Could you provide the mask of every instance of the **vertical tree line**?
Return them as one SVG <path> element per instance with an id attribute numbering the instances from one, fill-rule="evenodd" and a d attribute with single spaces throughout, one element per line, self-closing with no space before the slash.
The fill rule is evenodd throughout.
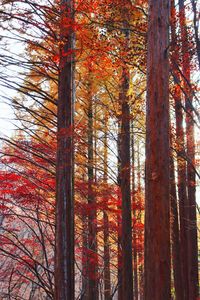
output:
<path id="1" fill-rule="evenodd" d="M 66 27 L 64 26 L 66 18 L 71 22 L 73 22 L 74 7 L 72 0 L 62 1 L 60 5 L 60 12 L 61 16 L 60 23 L 60 59 L 58 79 L 58 93 L 57 116 L 57 145 L 56 176 L 56 230 L 55 269 L 55 299 L 74 299 L 74 208 L 73 159 L 74 155 L 73 136 L 74 92 L 74 87 L 73 83 L 74 77 L 74 58 L 72 53 L 74 46 L 74 35 L 72 26 Z"/>
<path id="2" fill-rule="evenodd" d="M 155 4 L 152 0 L 149 4 L 148 48 L 147 65 L 147 88 L 146 141 L 146 178 L 145 191 L 146 195 L 145 204 L 145 293 L 145 299 L 170 299 L 170 241 L 169 188 L 170 184 L 169 169 L 169 159 L 170 155 L 169 150 L 169 61 L 168 57 L 169 37 L 169 1 L 158 1 Z"/>

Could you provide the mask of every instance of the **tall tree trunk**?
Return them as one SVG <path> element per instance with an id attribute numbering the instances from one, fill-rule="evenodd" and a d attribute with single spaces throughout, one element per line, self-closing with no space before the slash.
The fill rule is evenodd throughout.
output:
<path id="1" fill-rule="evenodd" d="M 122 262 L 121 243 L 121 222 L 119 214 L 117 216 L 118 226 L 118 230 L 117 245 L 118 271 L 118 275 L 117 273 L 118 279 L 118 300 L 123 300 L 122 288 Z M 118 135 L 117 139 L 118 157 L 118 176 L 117 181 L 119 189 L 120 189 L 121 183 L 120 171 L 121 169 L 121 152 L 120 148 L 121 140 L 121 131 L 120 133 L 121 123 L 119 119 L 118 121 Z M 120 196 L 118 194 L 118 200 L 120 200 Z"/>
<path id="2" fill-rule="evenodd" d="M 183 119 L 181 95 L 176 91 L 174 97 L 175 101 L 175 105 L 176 125 L 177 160 L 178 191 L 179 203 L 180 228 L 181 253 L 182 278 L 183 282 L 184 298 L 182 299 L 188 299 L 188 238 L 187 234 L 188 228 L 188 203 L 186 189 L 186 162 L 184 158 L 185 154 L 184 145 Z"/>
<path id="3" fill-rule="evenodd" d="M 196 182 L 194 164 L 195 166 L 195 152 L 194 131 L 193 110 L 187 99 L 186 106 L 187 114 L 186 121 L 186 125 L 187 147 L 187 185 L 188 189 L 189 219 L 188 223 L 189 229 L 188 227 L 189 233 L 188 243 L 189 249 L 188 247 L 189 269 L 189 299 L 194 300 L 198 299 L 198 253 L 197 230 L 196 206 Z"/>
<path id="4" fill-rule="evenodd" d="M 94 299 L 98 300 L 98 265 L 97 242 L 97 223 L 96 206 L 96 202 L 93 185 L 94 185 L 94 158 L 93 135 L 93 104 L 91 92 L 91 82 L 89 82 L 88 87 L 89 92 L 88 103 L 88 112 L 87 110 L 88 118 L 88 249 L 89 253 L 88 264 L 88 287 L 89 291 L 88 300 L 94 300 Z"/>
<path id="5" fill-rule="evenodd" d="M 172 19 L 171 29 L 172 35 L 172 68 L 174 79 L 174 89 L 173 94 L 175 105 L 176 129 L 176 137 L 177 159 L 177 168 L 178 186 L 179 208 L 180 224 L 181 260 L 181 266 L 182 274 L 179 280 L 183 282 L 181 283 L 183 294 L 183 299 L 188 299 L 188 241 L 187 232 L 188 228 L 187 224 L 188 216 L 188 203 L 186 187 L 186 171 L 185 150 L 184 136 L 183 123 L 183 114 L 180 85 L 181 79 L 178 69 L 179 59 L 180 54 L 177 48 L 176 22 L 175 15 L 175 8 L 174 1 L 172 1 Z"/>
<path id="6" fill-rule="evenodd" d="M 133 298 L 133 278 L 132 255 L 132 232 L 131 203 L 130 180 L 130 110 L 128 100 L 127 93 L 129 86 L 129 77 L 127 69 L 123 68 L 122 78 L 123 84 L 122 82 L 121 105 L 121 146 L 121 181 L 122 207 L 122 283 L 123 299 L 132 300 Z"/>
<path id="7" fill-rule="evenodd" d="M 104 210 L 103 214 L 104 228 L 104 299 L 107 300 L 111 300 L 111 288 L 110 269 L 110 257 L 109 236 L 109 222 L 108 215 L 106 210 Z M 105 194 L 106 192 L 107 183 L 108 177 L 108 166 L 107 168 L 108 160 L 108 136 L 107 138 L 108 132 L 108 114 L 105 110 L 105 116 L 104 120 L 105 124 L 104 135 L 104 181 Z M 107 210 L 108 202 L 106 199 L 106 208 Z M 106 194 L 105 197 L 106 198 Z"/>
<path id="8" fill-rule="evenodd" d="M 137 260 L 138 262 L 137 255 L 137 251 L 136 247 L 137 235 L 135 227 L 135 224 L 133 224 L 133 264 L 134 282 L 134 299 L 137 300 L 138 300 L 138 267 Z M 132 203 L 134 204 L 136 199 L 135 198 L 135 158 L 134 139 L 134 124 L 132 120 L 131 125 L 131 141 L 132 159 Z M 133 215 L 136 220 L 136 209 L 135 210 L 134 208 Z"/>
<path id="9" fill-rule="evenodd" d="M 55 264 L 55 300 L 74 300 L 74 219 L 73 196 L 73 114 L 73 96 L 74 92 L 73 79 L 73 55 L 67 55 L 64 53 L 67 53 L 73 49 L 73 33 L 72 28 L 66 28 L 63 21 L 66 17 L 73 20 L 73 1 L 71 0 L 61 1 L 61 18 L 60 39 L 61 43 L 59 80 L 58 95 L 58 110 L 57 114 L 58 122 L 57 145 L 56 178 L 56 241 Z"/>
<path id="10" fill-rule="evenodd" d="M 82 226 L 83 226 L 82 233 L 82 288 L 81 299 L 83 300 L 87 300 L 88 298 L 88 252 L 87 254 L 88 246 L 88 220 L 86 214 L 83 215 Z"/>
<path id="11" fill-rule="evenodd" d="M 179 11 L 180 21 L 181 35 L 182 57 L 182 67 L 184 92 L 185 96 L 186 116 L 186 128 L 187 150 L 187 178 L 188 200 L 188 212 L 187 216 L 188 220 L 187 227 L 188 225 L 188 269 L 189 291 L 188 299 L 195 300 L 198 296 L 198 256 L 197 233 L 196 206 L 196 195 L 195 197 L 196 190 L 195 186 L 196 184 L 194 164 L 195 164 L 195 149 L 194 132 L 193 109 L 193 100 L 191 88 L 190 77 L 190 72 L 191 64 L 190 66 L 189 40 L 185 13 L 184 0 L 179 0 Z"/>
<path id="12" fill-rule="evenodd" d="M 174 284 L 175 290 L 176 300 L 180 300 L 184 299 L 183 286 L 182 282 L 181 261 L 180 239 L 179 223 L 178 212 L 177 203 L 176 184 L 175 179 L 174 162 L 173 157 L 171 152 L 170 159 L 170 187 L 171 209 L 171 229 L 172 251 L 172 256 L 173 270 Z"/>
<path id="13" fill-rule="evenodd" d="M 146 134 L 146 158 L 145 215 L 145 300 L 159 300 L 163 299 L 170 300 L 170 226 L 169 205 L 170 201 L 169 188 L 170 183 L 169 176 L 169 81 L 169 64 L 167 51 L 169 46 L 169 0 L 159 0 L 157 1 L 149 0 L 148 45 L 147 70 L 147 108 L 146 125 L 147 129 Z"/>
<path id="14" fill-rule="evenodd" d="M 124 1 L 124 6 L 121 7 L 121 15 L 123 40 L 121 48 L 122 53 L 122 68 L 121 89 L 119 102 L 121 107 L 121 122 L 120 145 L 120 157 L 121 161 L 120 168 L 120 184 L 122 200 L 122 268 L 122 291 L 123 299 L 132 300 L 133 298 L 133 275 L 132 252 L 132 224 L 131 201 L 131 189 L 130 166 L 130 116 L 129 97 L 127 96 L 129 87 L 129 70 L 124 59 L 125 54 L 123 53 L 128 53 L 129 49 L 130 33 L 129 26 L 130 28 L 129 21 L 129 1 Z"/>
<path id="15" fill-rule="evenodd" d="M 143 300 L 144 296 L 144 272 L 142 263 L 141 263 L 144 257 L 144 255 L 143 251 L 140 250 L 139 254 L 138 255 L 138 260 L 140 261 L 139 270 L 139 299 L 142 300 Z M 141 171 L 140 154 L 140 148 L 139 141 L 137 141 L 137 179 L 138 183 L 137 184 L 138 193 L 140 196 L 142 192 L 141 183 Z M 141 224 L 142 220 L 142 212 L 140 212 L 139 217 L 139 221 Z M 141 234 L 139 234 L 138 239 L 141 240 L 142 238 Z"/>

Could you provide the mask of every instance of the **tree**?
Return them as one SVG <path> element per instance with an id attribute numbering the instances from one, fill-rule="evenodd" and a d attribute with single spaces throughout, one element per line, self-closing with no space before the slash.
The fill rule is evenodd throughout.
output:
<path id="1" fill-rule="evenodd" d="M 110 300 L 111 298 L 111 284 L 110 263 L 110 256 L 109 235 L 109 222 L 108 213 L 105 208 L 103 213 L 104 231 L 104 294 L 105 300 Z M 103 140 L 104 146 L 104 154 L 103 152 L 104 158 L 104 165 L 103 182 L 104 180 L 105 189 L 107 189 L 108 185 L 108 144 L 107 146 L 108 140 L 108 124 L 109 120 L 108 115 L 108 113 L 105 109 L 104 116 L 105 123 L 104 134 L 104 142 Z M 108 207 L 108 202 L 106 192 L 105 190 L 106 207 Z"/>
<path id="2" fill-rule="evenodd" d="M 183 112 L 182 95 L 180 85 L 181 78 L 180 74 L 178 70 L 180 55 L 180 50 L 178 46 L 178 38 L 176 33 L 177 25 L 176 14 L 175 7 L 172 1 L 172 20 L 171 29 L 172 49 L 171 64 L 173 72 L 174 82 L 172 94 L 174 99 L 175 112 L 176 128 L 176 140 L 177 162 L 177 173 L 178 183 L 177 181 L 178 189 L 179 208 L 180 228 L 180 241 L 181 245 L 179 254 L 176 255 L 182 254 L 180 255 L 181 267 L 181 275 L 178 280 L 182 286 L 181 293 L 185 300 L 188 298 L 188 238 L 187 233 L 188 223 L 188 200 L 186 186 L 186 172 L 185 149 L 185 140 L 183 124 L 184 116 Z M 175 235 L 175 232 L 171 233 Z M 178 270 L 176 268 L 176 273 Z"/>
<path id="3" fill-rule="evenodd" d="M 169 91 L 169 65 L 168 58 L 169 36 L 169 0 L 161 0 L 156 2 L 149 1 L 148 39 L 147 49 L 148 53 L 147 60 L 147 101 L 146 124 L 146 159 L 145 214 L 145 269 L 144 273 L 145 279 L 145 300 L 152 299 L 158 300 L 163 299 L 170 299 L 170 235 L 169 212 Z"/>
<path id="4" fill-rule="evenodd" d="M 1 154 L 4 154 L 1 160 L 1 165 L 3 164 L 7 167 L 1 173 L 1 214 L 4 216 L 1 228 L 1 243 L 0 247 L 1 251 L 1 275 L 3 283 L 1 287 L 1 297 L 9 296 L 14 298 L 18 296 L 27 298 L 31 295 L 39 293 L 53 300 L 53 289 L 54 245 L 55 224 L 54 221 L 54 201 L 53 199 L 55 187 L 55 175 L 52 169 L 50 162 L 47 158 L 49 154 L 49 146 L 41 143 L 36 143 L 29 140 L 24 140 L 21 135 L 16 142 L 6 141 L 7 145 L 1 150 Z M 46 155 L 43 158 L 40 154 L 41 148 Z M 40 179 L 45 177 L 45 182 Z M 32 149 L 38 149 L 37 152 Z"/>
<path id="5" fill-rule="evenodd" d="M 188 195 L 187 208 L 186 206 L 187 212 L 186 216 L 187 222 L 187 241 L 186 250 L 188 254 L 187 259 L 188 269 L 188 294 L 186 294 L 186 298 L 192 299 L 196 299 L 198 296 L 198 257 L 197 234 L 196 205 L 196 176 L 194 167 L 195 163 L 195 148 L 194 125 L 194 115 L 193 96 L 193 92 L 191 86 L 191 56 L 190 49 L 192 49 L 189 44 L 189 35 L 187 26 L 186 21 L 186 17 L 184 0 L 179 0 L 179 16 L 181 36 L 181 53 L 182 55 L 181 60 L 183 87 L 184 96 L 185 100 L 186 116 L 186 139 L 187 151 L 186 149 L 187 157 L 187 191 Z M 196 42 L 197 50 L 199 47 L 199 42 L 197 39 Z M 196 35 L 196 27 L 195 29 L 195 37 Z M 194 3 L 193 6 L 194 9 Z"/>
<path id="6" fill-rule="evenodd" d="M 55 300 L 61 300 L 65 299 L 74 300 L 74 210 L 73 197 L 74 193 L 73 188 L 73 160 L 74 156 L 73 151 L 73 130 L 74 92 L 73 75 L 74 69 L 73 54 L 74 36 L 72 26 L 66 27 L 66 18 L 69 22 L 73 22 L 74 9 L 73 8 L 73 0 L 61 1 L 60 45 L 60 66 L 59 75 L 58 98 L 58 109 L 57 118 L 58 122 L 57 141 L 56 183 L 56 235 L 55 270 Z"/>
<path id="7" fill-rule="evenodd" d="M 171 150 L 170 157 L 170 197 L 171 203 L 170 201 L 171 207 L 171 238 L 172 248 L 171 252 L 173 268 L 173 272 L 174 284 L 176 299 L 179 300 L 183 299 L 184 290 L 183 287 L 182 271 L 181 256 L 180 237 L 179 222 L 179 218 L 178 211 L 176 187 L 175 175 L 174 160 L 173 153 Z M 171 136 L 170 143 L 171 148 L 173 144 L 172 142 L 172 138 Z"/>

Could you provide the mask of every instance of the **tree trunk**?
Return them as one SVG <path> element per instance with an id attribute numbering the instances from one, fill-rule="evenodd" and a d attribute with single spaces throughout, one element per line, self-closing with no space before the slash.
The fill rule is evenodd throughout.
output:
<path id="1" fill-rule="evenodd" d="M 195 186 L 196 184 L 194 164 L 195 164 L 195 149 L 194 132 L 193 109 L 193 100 L 190 79 L 190 72 L 191 64 L 190 66 L 189 40 L 185 13 L 184 0 L 179 0 L 179 14 L 181 33 L 182 58 L 182 62 L 183 84 L 185 97 L 186 115 L 186 122 L 187 156 L 187 173 L 188 207 L 187 215 L 188 221 L 187 225 L 188 235 L 188 276 L 189 292 L 188 299 L 195 300 L 198 296 L 198 256 L 197 233 L 196 206 L 196 190 Z"/>
<path id="2" fill-rule="evenodd" d="M 82 237 L 82 288 L 81 299 L 84 300 L 88 299 L 88 252 L 87 254 L 88 246 L 88 226 L 87 228 L 88 223 L 87 216 L 85 215 L 83 215 L 83 219 L 84 218 L 82 222 L 83 226 Z"/>
<path id="3" fill-rule="evenodd" d="M 181 261 L 180 239 L 179 224 L 178 214 L 177 203 L 176 184 L 175 180 L 174 163 L 172 154 L 171 152 L 170 159 L 170 187 L 171 209 L 171 229 L 172 251 L 172 256 L 173 270 L 174 284 L 175 290 L 176 300 L 180 300 L 184 299 L 183 287 L 182 282 Z"/>
<path id="4" fill-rule="evenodd" d="M 138 300 L 138 266 L 137 262 L 138 262 L 136 245 L 137 237 L 136 229 L 135 228 L 135 224 L 133 224 L 133 264 L 134 282 L 134 299 L 137 300 Z M 131 141 L 132 159 L 132 202 L 134 205 L 135 199 L 135 158 L 134 139 L 134 125 L 132 120 L 131 126 L 132 124 L 131 129 L 132 133 L 131 134 Z M 133 215 L 136 221 L 136 209 L 134 209 L 133 214 Z"/>
<path id="5" fill-rule="evenodd" d="M 97 243 L 97 224 L 96 205 L 96 201 L 93 188 L 94 182 L 94 166 L 93 168 L 94 160 L 93 134 L 93 107 L 91 91 L 92 86 L 90 81 L 88 87 L 89 92 L 88 103 L 88 112 L 87 110 L 88 118 L 88 249 L 89 253 L 88 264 L 88 287 L 89 291 L 88 300 L 94 300 L 94 299 L 98 300 L 98 264 Z"/>
<path id="6" fill-rule="evenodd" d="M 142 300 L 144 299 L 144 275 L 143 264 L 141 263 L 144 257 L 144 253 L 141 249 L 138 255 L 138 260 L 140 261 L 139 270 L 139 283 L 139 299 Z M 140 149 L 139 140 L 137 143 L 137 182 L 138 180 L 137 185 L 138 192 L 139 196 L 142 192 L 141 183 L 141 171 L 140 154 Z M 139 221 L 141 224 L 142 220 L 142 212 L 140 212 L 139 217 Z M 142 239 L 141 232 L 138 237 L 139 240 Z"/>
<path id="7" fill-rule="evenodd" d="M 129 78 L 127 69 L 123 68 L 122 79 L 121 107 L 121 113 L 122 111 L 121 120 L 121 169 L 120 171 L 121 175 L 121 181 L 122 207 L 122 285 L 123 299 L 132 300 L 133 298 L 133 278 L 132 255 L 132 237 L 131 204 L 130 181 L 130 110 L 128 100 L 127 93 L 129 86 Z"/>
<path id="8" fill-rule="evenodd" d="M 189 266 L 189 299 L 194 300 L 198 299 L 198 253 L 197 230 L 196 206 L 196 182 L 194 165 L 195 163 L 195 152 L 194 131 L 193 110 L 187 100 L 186 107 L 187 112 L 186 123 L 187 149 L 187 160 L 188 158 L 187 167 L 187 178 L 189 213 L 189 219 L 188 224 L 189 236 L 188 240 L 189 246 L 188 250 Z"/>
<path id="9" fill-rule="evenodd" d="M 171 26 L 172 38 L 172 68 L 174 79 L 174 89 L 173 94 L 175 105 L 176 129 L 176 140 L 177 162 L 178 191 L 179 203 L 180 229 L 181 257 L 181 264 L 182 274 L 179 280 L 183 282 L 182 283 L 183 299 L 188 299 L 188 241 L 187 232 L 188 228 L 187 224 L 188 216 L 188 203 L 186 187 L 186 172 L 185 149 L 184 139 L 183 120 L 183 114 L 180 85 L 181 79 L 178 69 L 179 59 L 179 51 L 177 48 L 176 21 L 175 18 L 175 8 L 173 0 L 172 3 L 172 22 Z"/>
<path id="10" fill-rule="evenodd" d="M 73 35 L 72 28 L 67 29 L 63 25 L 63 21 L 66 16 L 71 19 L 73 19 L 73 0 L 61 1 L 61 17 L 60 40 L 63 45 L 61 48 L 58 96 L 58 110 L 57 114 L 58 122 L 57 145 L 56 179 L 56 241 L 55 264 L 55 300 L 74 300 L 74 219 L 73 196 L 73 114 L 73 76 L 73 55 L 71 54 L 66 56 L 66 54 L 73 49 Z"/>
<path id="11" fill-rule="evenodd" d="M 170 300 L 170 231 L 169 208 L 170 199 L 169 192 L 169 114 L 169 64 L 167 51 L 169 46 L 169 39 L 168 35 L 169 27 L 169 0 L 159 0 L 157 1 L 149 0 L 148 45 L 147 70 L 147 108 L 146 125 L 147 129 L 146 134 L 146 182 L 145 219 L 145 300 L 159 300 L 163 299 Z"/>
<path id="12" fill-rule="evenodd" d="M 110 257 L 109 236 L 109 221 L 107 212 L 105 209 L 103 213 L 104 229 L 104 299 L 107 300 L 111 300 L 111 288 L 110 269 Z M 108 130 L 108 114 L 106 111 L 104 121 L 105 121 L 104 138 L 104 183 L 105 193 L 106 209 L 107 209 L 108 204 L 106 198 L 106 190 L 108 175 L 108 166 L 107 168 L 108 160 L 108 136 L 107 138 Z"/>
<path id="13" fill-rule="evenodd" d="M 118 265 L 118 300 L 122 300 L 122 262 L 121 243 L 121 222 L 119 214 L 117 216 L 118 224 L 118 228 L 117 247 Z M 117 181 L 119 189 L 120 189 L 121 183 L 120 173 L 121 167 L 121 152 L 120 147 L 121 141 L 120 124 L 120 120 L 118 120 L 118 135 L 117 139 L 118 157 L 118 176 Z M 120 200 L 120 196 L 118 194 L 118 200 Z"/>

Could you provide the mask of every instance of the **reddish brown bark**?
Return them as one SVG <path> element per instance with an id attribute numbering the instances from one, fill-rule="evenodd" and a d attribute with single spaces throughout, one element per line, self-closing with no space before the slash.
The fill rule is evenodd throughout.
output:
<path id="1" fill-rule="evenodd" d="M 117 247 L 118 265 L 118 300 L 122 300 L 122 262 L 121 243 L 121 222 L 119 214 L 117 217 L 118 223 L 118 228 Z M 117 141 L 118 153 L 118 177 L 117 182 L 118 180 L 118 186 L 120 190 L 121 179 L 120 177 L 121 161 L 120 156 L 121 158 L 120 142 L 121 138 L 120 129 L 120 125 L 121 123 L 119 119 L 118 122 L 118 137 Z M 118 196 L 118 201 L 120 200 L 120 196 Z"/>
<path id="2" fill-rule="evenodd" d="M 111 287 L 110 270 L 110 258 L 109 239 L 109 223 L 108 216 L 106 212 L 104 212 L 104 299 L 106 300 L 110 300 L 112 299 L 111 294 Z"/>
<path id="3" fill-rule="evenodd" d="M 187 232 L 188 228 L 187 224 L 188 216 L 188 203 L 186 187 L 186 162 L 184 158 L 185 154 L 184 134 L 183 125 L 183 113 L 181 95 L 181 90 L 179 86 L 181 79 L 178 69 L 179 59 L 180 54 L 177 45 L 178 45 L 176 31 L 176 25 L 175 10 L 174 1 L 172 1 L 172 7 L 171 11 L 172 15 L 171 29 L 172 35 L 172 70 L 174 77 L 174 88 L 173 95 L 175 103 L 176 130 L 176 140 L 177 162 L 178 191 L 179 203 L 180 229 L 181 257 L 181 273 L 180 282 L 182 279 L 182 293 L 183 299 L 188 299 L 188 239 Z"/>
<path id="4" fill-rule="evenodd" d="M 133 243 L 134 247 L 133 254 L 133 263 L 134 279 L 134 299 L 137 300 L 138 300 L 138 262 L 137 264 L 138 260 L 137 256 L 136 243 L 136 235 L 137 234 L 133 233 Z"/>
<path id="5" fill-rule="evenodd" d="M 138 262 L 137 251 L 136 247 L 137 235 L 135 227 L 135 224 L 133 224 L 133 264 L 134 282 L 134 299 L 137 300 L 138 300 Z M 132 159 L 132 202 L 134 205 L 135 199 L 135 158 L 134 139 L 134 127 L 133 120 L 131 124 L 131 129 L 132 133 L 131 134 L 131 141 Z M 136 218 L 136 209 L 134 209 L 133 214 L 134 218 Z"/>
<path id="6" fill-rule="evenodd" d="M 140 299 L 143 299 L 144 297 L 144 270 L 142 261 L 144 260 L 144 251 L 142 250 L 141 249 L 138 255 L 138 261 L 140 261 L 140 264 L 138 268 L 138 279 L 139 289 L 138 291 Z M 142 191 L 141 184 L 141 171 L 140 154 L 140 147 L 139 142 L 138 140 L 137 147 L 137 181 L 138 179 L 137 186 L 139 195 L 141 195 Z M 139 218 L 139 222 L 142 223 L 142 215 L 140 212 Z M 138 239 L 141 240 L 142 238 L 142 233 L 138 234 Z"/>
<path id="7" fill-rule="evenodd" d="M 186 22 L 186 16 L 184 4 L 184 0 L 179 0 L 179 16 L 181 32 L 181 39 L 182 61 L 182 66 L 183 82 L 185 99 L 186 115 L 186 125 L 187 165 L 187 181 L 188 203 L 188 210 L 187 215 L 188 223 L 187 222 L 188 237 L 188 298 L 192 300 L 197 299 L 198 295 L 198 256 L 197 233 L 196 206 L 196 195 L 195 197 L 196 190 L 195 186 L 196 184 L 194 164 L 195 164 L 195 143 L 194 136 L 193 103 L 193 99 L 191 87 L 191 81 L 190 76 L 191 70 L 191 66 L 190 62 L 191 58 L 188 33 Z"/>
<path id="8" fill-rule="evenodd" d="M 126 69 L 123 69 L 122 81 L 123 81 L 122 85 L 121 102 L 122 117 L 121 118 L 121 142 L 120 146 L 121 158 L 121 171 L 120 169 L 121 177 L 121 181 L 122 207 L 122 285 L 123 299 L 131 300 L 133 297 L 133 278 L 132 255 L 132 239 L 131 204 L 130 181 L 130 111 L 127 94 L 128 89 L 129 85 L 129 77 Z"/>
<path id="9" fill-rule="evenodd" d="M 93 165 L 94 161 L 94 157 L 93 134 L 93 107 L 91 91 L 91 82 L 89 82 L 88 87 L 89 94 L 88 101 L 88 112 L 87 110 L 88 118 L 88 209 L 89 213 L 88 214 L 88 248 L 89 252 L 88 263 L 88 295 L 87 300 L 91 300 L 95 299 L 98 300 L 98 265 L 97 242 L 97 226 L 96 205 L 96 201 L 93 189 L 94 181 L 95 177 L 94 176 L 94 169 Z"/>
<path id="10" fill-rule="evenodd" d="M 73 129 L 73 59 L 72 55 L 63 55 L 73 48 L 73 33 L 71 28 L 67 30 L 62 25 L 64 16 L 72 19 L 73 1 L 71 0 L 61 2 L 61 28 L 60 39 L 63 44 L 61 51 L 59 79 L 58 98 L 58 123 L 57 146 L 56 184 L 56 242 L 55 265 L 55 300 L 61 300 L 65 299 L 70 300 L 74 300 L 74 223 L 73 200 L 73 137 L 72 133 Z"/>
<path id="11" fill-rule="evenodd" d="M 155 1 L 149 0 L 148 40 L 147 75 L 147 111 L 146 124 L 147 128 L 146 133 L 146 162 L 145 219 L 145 296 L 145 300 L 159 300 L 163 299 L 170 300 L 170 233 L 169 210 L 170 197 L 169 196 L 169 118 L 169 64 L 167 50 L 169 46 L 168 28 L 169 20 L 169 0 L 163 0 Z"/>
<path id="12" fill-rule="evenodd" d="M 188 243 L 188 238 L 187 234 L 188 228 L 188 203 L 186 191 L 186 163 L 183 157 L 185 152 L 184 149 L 184 140 L 183 123 L 183 119 L 180 94 L 179 97 L 176 92 L 175 101 L 176 128 L 177 148 L 178 146 L 177 153 L 177 157 L 178 187 L 179 205 L 180 227 L 181 254 L 182 278 L 183 282 L 184 298 L 182 299 L 188 299 L 188 247 L 187 249 Z"/>
<path id="13" fill-rule="evenodd" d="M 176 300 L 180 300 L 184 299 L 183 286 L 182 279 L 181 264 L 181 260 L 180 239 L 179 222 L 178 213 L 177 202 L 176 185 L 175 178 L 174 163 L 172 154 L 171 152 L 170 161 L 170 187 L 171 209 L 171 229 L 172 251 L 172 260 L 173 268 L 174 286 L 175 290 Z"/>
<path id="14" fill-rule="evenodd" d="M 81 298 L 82 300 L 86 300 L 88 295 L 88 255 L 87 251 L 88 247 L 88 229 L 87 227 L 88 223 L 87 216 L 83 215 L 84 219 L 83 220 L 83 224 L 82 241 L 82 289 Z"/>
<path id="15" fill-rule="evenodd" d="M 120 94 L 121 118 L 120 146 L 120 183 L 122 202 L 122 229 L 121 236 L 122 258 L 122 299 L 133 300 L 133 274 L 132 251 L 132 224 L 131 201 L 131 193 L 130 156 L 130 116 L 129 97 L 127 96 L 129 87 L 129 70 L 124 61 L 123 54 L 122 55 L 122 60 L 123 64 L 122 67 L 121 90 Z M 129 3 L 125 0 L 124 6 L 121 10 L 121 15 L 123 27 L 122 34 L 123 32 L 123 41 L 121 49 L 122 53 L 125 53 L 128 51 L 129 47 L 130 34 L 129 29 L 129 25 L 128 20 L 124 19 L 125 15 L 128 16 L 129 12 L 127 4 Z"/>
<path id="16" fill-rule="evenodd" d="M 117 252 L 118 256 L 118 276 L 117 274 L 118 278 L 118 300 L 123 300 L 122 283 L 122 261 L 121 244 L 121 223 L 119 219 L 119 216 L 118 219 L 118 242 L 117 240 L 118 254 Z"/>
<path id="17" fill-rule="evenodd" d="M 195 156 L 194 128 L 193 113 L 191 106 L 187 103 L 186 107 L 187 111 L 186 125 L 187 139 L 187 156 L 188 160 L 187 165 L 187 179 L 189 207 L 189 220 L 188 224 L 189 228 L 188 227 L 189 233 L 188 243 L 189 249 L 188 247 L 189 269 L 189 299 L 194 300 L 198 299 L 198 251 L 197 232 L 197 228 L 196 205 L 196 185 L 195 187 L 196 182 L 194 166 Z"/>

